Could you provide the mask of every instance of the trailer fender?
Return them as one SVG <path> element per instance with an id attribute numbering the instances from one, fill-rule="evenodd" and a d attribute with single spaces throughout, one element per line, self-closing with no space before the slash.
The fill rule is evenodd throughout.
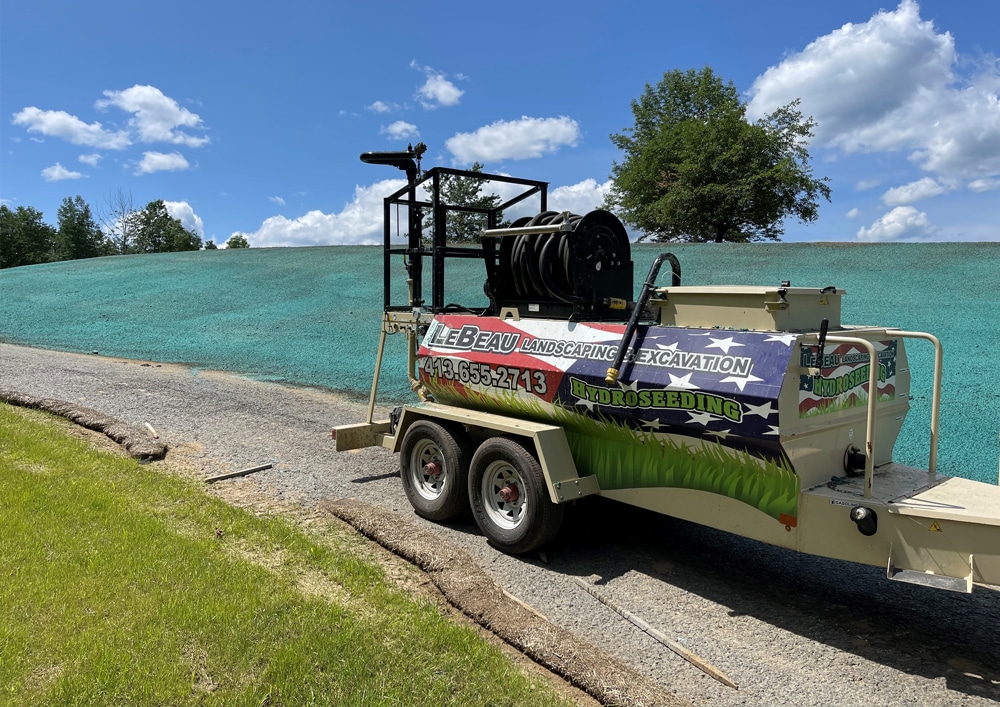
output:
<path id="1" fill-rule="evenodd" d="M 590 495 L 599 494 L 601 490 L 595 475 L 579 477 L 564 430 L 559 426 L 434 403 L 403 406 L 398 425 L 393 436 L 392 451 L 397 454 L 400 450 L 402 439 L 410 425 L 421 419 L 442 419 L 465 425 L 471 432 L 484 431 L 492 435 L 507 435 L 526 438 L 537 456 L 544 476 L 550 499 L 553 503 L 561 504 Z"/>

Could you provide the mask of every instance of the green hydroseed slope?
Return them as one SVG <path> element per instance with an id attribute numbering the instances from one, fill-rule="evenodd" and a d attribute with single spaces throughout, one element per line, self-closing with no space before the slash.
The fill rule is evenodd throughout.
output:
<path id="1" fill-rule="evenodd" d="M 370 390 L 383 300 L 381 248 L 349 247 L 227 250 L 105 258 L 0 270 L 0 340 L 54 349 L 179 363 L 240 373 L 250 377 L 324 387 L 364 395 Z M 835 286 L 848 291 L 843 301 L 843 323 L 879 325 L 931 332 L 942 340 L 945 352 L 940 459 L 941 472 L 996 483 L 997 471 L 1000 335 L 995 321 L 1000 291 L 1000 244 L 910 244 L 638 245 L 633 248 L 636 288 L 641 283 L 655 254 L 667 249 L 679 256 L 686 285 L 734 284 L 769 285 L 790 279 L 792 286 Z M 929 343 L 908 342 L 908 353 L 914 376 L 912 409 L 896 448 L 896 460 L 926 468 L 933 354 Z M 448 266 L 449 302 L 482 305 L 484 272 L 480 261 L 465 261 Z M 383 401 L 408 401 L 403 338 L 389 337 L 380 390 Z M 394 302 L 403 303 L 405 292 L 403 269 L 397 264 L 393 282 Z"/>

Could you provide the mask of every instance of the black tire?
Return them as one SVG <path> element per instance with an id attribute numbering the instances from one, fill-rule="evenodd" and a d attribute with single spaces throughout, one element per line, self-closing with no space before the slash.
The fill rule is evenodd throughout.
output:
<path id="1" fill-rule="evenodd" d="M 551 503 L 539 461 L 519 441 L 505 437 L 494 437 L 485 441 L 473 455 L 468 478 L 469 500 L 476 522 L 491 544 L 503 551 L 512 554 L 520 554 L 539 548 L 551 540 L 559 530 L 564 516 L 564 506 Z"/>
<path id="2" fill-rule="evenodd" d="M 458 428 L 424 420 L 419 420 L 411 425 L 405 433 L 401 447 L 400 460 L 402 485 L 409 501 L 417 514 L 432 521 L 445 521 L 455 518 L 468 510 L 467 481 L 471 443 L 465 433 Z"/>

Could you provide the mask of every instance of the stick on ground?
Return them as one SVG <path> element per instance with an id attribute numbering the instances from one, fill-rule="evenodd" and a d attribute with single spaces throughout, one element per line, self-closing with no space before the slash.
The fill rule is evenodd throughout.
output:
<path id="1" fill-rule="evenodd" d="M 205 483 L 211 483 L 222 480 L 232 478 L 248 475 L 257 472 L 272 468 L 273 464 L 266 464 L 239 471 L 226 473 L 210 477 L 205 479 Z"/>
<path id="2" fill-rule="evenodd" d="M 596 589 L 581 579 L 576 577 L 577 583 L 595 598 L 637 627 L 687 661 L 718 681 L 737 690 L 739 686 L 718 669 L 678 643 L 669 639 L 661 632 L 653 628 L 642 618 L 613 604 L 610 600 L 598 593 Z"/>

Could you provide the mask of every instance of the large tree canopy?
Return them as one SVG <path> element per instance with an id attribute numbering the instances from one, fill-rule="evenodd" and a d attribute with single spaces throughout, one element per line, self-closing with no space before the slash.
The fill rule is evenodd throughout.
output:
<path id="1" fill-rule="evenodd" d="M 780 239 L 785 217 L 794 216 L 806 223 L 817 219 L 819 196 L 829 200 L 828 178 L 813 178 L 805 143 L 816 123 L 811 119 L 803 119 L 795 101 L 750 124 L 746 118 L 746 108 L 732 83 L 724 83 L 708 66 L 700 71 L 668 71 L 656 86 L 647 86 L 639 99 L 631 102 L 636 124 L 610 139 L 625 154 L 622 163 L 614 163 L 611 176 L 614 183 L 605 205 L 630 225 L 656 241 L 726 241 L 741 242 Z"/>

